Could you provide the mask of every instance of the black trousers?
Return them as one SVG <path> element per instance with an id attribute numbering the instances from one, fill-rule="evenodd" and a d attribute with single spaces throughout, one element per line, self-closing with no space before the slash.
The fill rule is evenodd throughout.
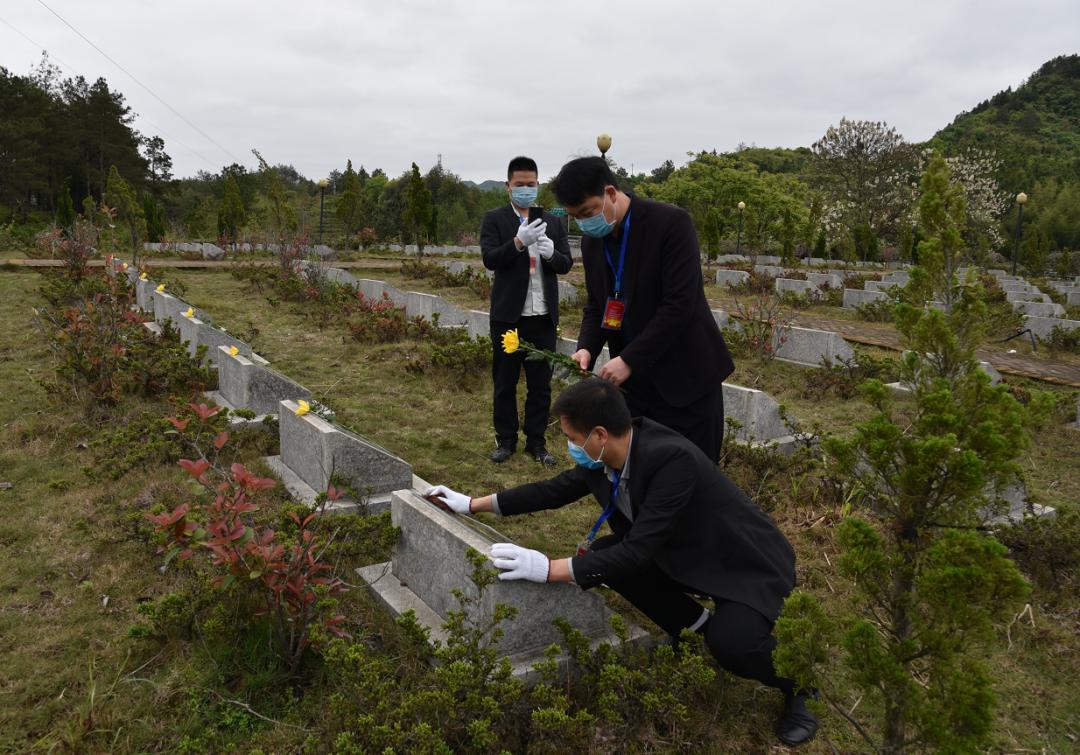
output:
<path id="1" fill-rule="evenodd" d="M 527 450 L 545 446 L 545 435 L 550 413 L 552 366 L 545 360 L 525 360 L 523 352 L 506 355 L 502 345 L 502 334 L 516 328 L 520 339 L 540 348 L 554 351 L 556 341 L 555 327 L 549 315 L 520 317 L 515 323 L 491 321 L 490 330 L 493 347 L 492 373 L 493 377 L 493 422 L 497 441 L 500 446 L 516 448 L 519 428 L 519 418 L 517 406 L 517 385 L 523 363 L 526 377 L 526 398 L 524 416 L 524 430 Z"/>
<path id="2" fill-rule="evenodd" d="M 789 695 L 794 693 L 796 686 L 793 680 L 779 677 L 773 668 L 772 653 L 777 644 L 773 634 L 773 622 L 753 608 L 737 602 L 713 598 L 714 610 L 704 630 L 705 644 L 720 666 L 736 676 L 755 680 L 767 686 L 778 689 Z M 670 635 L 678 636 L 684 628 L 692 626 L 702 616 L 703 606 L 691 597 L 687 590 L 654 566 L 643 573 L 608 585 L 626 599 Z M 593 549 L 609 547 L 619 541 L 619 536 L 608 535 L 594 540 Z"/>
<path id="3" fill-rule="evenodd" d="M 625 393 L 632 416 L 643 416 L 662 424 L 681 434 L 701 449 L 709 459 L 719 462 L 724 433 L 724 411 L 722 385 L 717 384 L 717 389 L 684 407 L 675 407 L 665 402 L 648 379 L 634 380 L 636 376 L 632 375 L 625 385 Z"/>

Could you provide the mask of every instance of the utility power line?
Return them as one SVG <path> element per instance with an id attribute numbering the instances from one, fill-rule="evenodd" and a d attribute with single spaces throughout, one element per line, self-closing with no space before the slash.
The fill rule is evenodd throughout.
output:
<path id="1" fill-rule="evenodd" d="M 216 167 L 213 162 L 192 147 L 170 133 L 143 115 L 136 113 L 139 120 L 151 127 L 159 134 L 165 137 L 171 142 L 181 147 L 201 160 L 206 167 L 212 170 Z M 43 45 L 42 45 L 5 19 L 0 16 L 0 21 L 28 42 L 35 48 L 46 53 L 51 61 L 55 61 L 71 75 L 79 75 L 76 68 L 51 52 Z"/>
<path id="2" fill-rule="evenodd" d="M 237 163 L 242 163 L 239 159 L 207 133 L 183 115 L 129 71 L 104 51 L 42 0 L 36 0 L 45 8 L 88 44 L 134 81 L 184 122 Z"/>

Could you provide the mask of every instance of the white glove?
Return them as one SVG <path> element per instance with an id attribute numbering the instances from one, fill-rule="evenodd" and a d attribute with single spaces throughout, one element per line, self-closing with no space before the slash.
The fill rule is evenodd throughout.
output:
<path id="1" fill-rule="evenodd" d="M 548 236 L 544 235 L 536 242 L 536 250 L 540 257 L 545 260 L 550 260 L 554 253 L 554 243 Z"/>
<path id="2" fill-rule="evenodd" d="M 434 497 L 440 500 L 455 514 L 469 514 L 472 499 L 445 486 L 440 485 L 432 488 L 424 495 L 427 497 Z"/>
<path id="3" fill-rule="evenodd" d="M 549 568 L 549 560 L 547 556 L 535 550 L 526 549 L 510 543 L 497 543 L 491 546 L 490 554 L 496 567 L 503 570 L 497 577 L 501 580 L 514 580 L 523 579 L 534 582 L 543 583 L 548 582 Z"/>
<path id="4" fill-rule="evenodd" d="M 546 222 L 541 219 L 537 219 L 531 223 L 520 225 L 517 232 L 516 236 L 523 246 L 527 247 L 537 242 L 546 232 Z"/>

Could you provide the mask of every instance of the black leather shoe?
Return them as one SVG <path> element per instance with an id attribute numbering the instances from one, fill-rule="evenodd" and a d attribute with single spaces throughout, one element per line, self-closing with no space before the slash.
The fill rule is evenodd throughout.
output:
<path id="1" fill-rule="evenodd" d="M 816 716 L 806 707 L 807 693 L 803 692 L 786 698 L 785 707 L 778 724 L 778 736 L 783 743 L 790 746 L 796 746 L 807 742 L 813 739 L 819 726 L 819 722 Z"/>
<path id="2" fill-rule="evenodd" d="M 506 461 L 515 453 L 515 449 L 507 446 L 498 446 L 490 455 L 491 461 L 500 464 Z"/>
<path id="3" fill-rule="evenodd" d="M 555 466 L 557 462 L 554 456 L 544 447 L 539 447 L 528 451 L 529 455 L 533 457 L 538 462 L 545 466 Z"/>

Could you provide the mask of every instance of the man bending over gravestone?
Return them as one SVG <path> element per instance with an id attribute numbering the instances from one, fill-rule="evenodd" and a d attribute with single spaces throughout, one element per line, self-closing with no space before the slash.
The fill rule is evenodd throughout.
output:
<path id="1" fill-rule="evenodd" d="M 574 582 L 586 589 L 603 584 L 617 591 L 669 634 L 677 637 L 685 627 L 702 634 L 711 653 L 725 670 L 783 691 L 786 701 L 777 732 L 785 744 L 796 745 L 813 739 L 819 722 L 804 704 L 809 693 L 797 689 L 794 681 L 776 676 L 772 663 L 773 625 L 795 581 L 795 557 L 792 547 L 772 521 L 693 442 L 648 418 L 632 418 L 620 390 L 609 381 L 591 377 L 566 388 L 552 405 L 577 466 L 545 481 L 526 484 L 483 498 L 472 498 L 439 485 L 427 493 L 457 514 L 491 512 L 506 516 L 562 507 L 590 494 L 605 507 L 572 558 L 552 559 L 539 552 L 507 543 L 493 544 L 490 554 L 502 580 L 524 579 L 535 582 Z M 714 605 L 711 613 L 691 596 L 707 597 Z M 595 537 L 606 522 L 612 534 Z"/>

